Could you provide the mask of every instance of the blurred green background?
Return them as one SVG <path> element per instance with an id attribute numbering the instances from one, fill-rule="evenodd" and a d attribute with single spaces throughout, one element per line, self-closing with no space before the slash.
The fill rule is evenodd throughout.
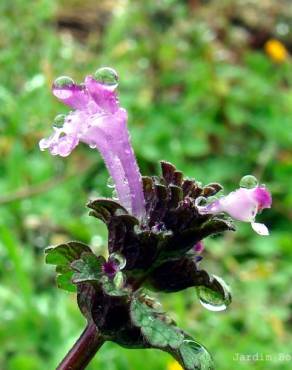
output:
<path id="1" fill-rule="evenodd" d="M 54 281 L 54 269 L 44 264 L 44 248 L 48 245 L 74 239 L 88 243 L 98 252 L 105 253 L 107 237 L 103 224 L 89 217 L 85 204 L 89 196 L 110 195 L 110 191 L 105 185 L 108 176 L 99 155 L 81 144 L 68 159 L 56 158 L 38 150 L 38 141 L 49 134 L 54 116 L 69 110 L 57 102 L 50 92 L 51 82 L 59 75 L 70 75 L 77 81 L 101 66 L 111 66 L 119 72 L 121 104 L 129 111 L 129 126 L 142 173 L 148 175 L 157 173 L 159 159 L 171 161 L 187 175 L 203 182 L 218 181 L 229 191 L 237 187 L 241 176 L 252 173 L 271 189 L 274 201 L 272 210 L 264 212 L 258 219 L 270 226 L 271 236 L 264 238 L 255 234 L 248 224 L 239 224 L 237 232 L 206 240 L 206 250 L 203 266 L 225 279 L 233 289 L 233 304 L 224 312 L 207 312 L 198 302 L 194 289 L 160 297 L 172 316 L 213 354 L 218 369 L 228 370 L 255 369 L 292 369 L 292 358 L 281 361 L 279 354 L 292 355 L 292 293 L 290 289 L 292 276 L 291 220 L 292 188 L 292 68 L 289 54 L 292 50 L 292 3 L 288 0 L 222 0 L 218 1 L 188 0 L 133 1 L 119 0 L 37 0 L 1 0 L 0 5 L 0 285 L 0 370 L 52 370 L 75 341 L 85 324 L 75 302 L 75 296 L 56 289 Z M 168 355 L 152 350 L 132 351 L 107 343 L 87 369 L 122 370 L 178 370 Z M 235 360 L 236 353 L 272 355 L 273 360 L 252 362 Z"/>

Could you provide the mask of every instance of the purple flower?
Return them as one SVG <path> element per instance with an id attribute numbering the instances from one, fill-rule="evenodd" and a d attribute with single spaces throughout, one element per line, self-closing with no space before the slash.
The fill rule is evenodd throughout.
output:
<path id="1" fill-rule="evenodd" d="M 108 261 L 103 264 L 102 269 L 105 274 L 111 278 L 113 278 L 119 270 L 119 268 L 118 264 L 117 264 L 112 261 Z"/>
<path id="2" fill-rule="evenodd" d="M 258 186 L 251 189 L 241 188 L 205 206 L 198 206 L 200 213 L 211 213 L 215 214 L 223 212 L 227 213 L 234 219 L 245 222 L 250 222 L 253 229 L 260 235 L 269 235 L 268 228 L 263 224 L 255 222 L 255 218 L 258 212 L 265 208 L 270 208 L 272 203 L 272 198 L 270 192 L 263 186 Z"/>
<path id="3" fill-rule="evenodd" d="M 195 252 L 199 254 L 203 252 L 204 248 L 204 245 L 202 241 L 200 241 L 196 243 L 193 248 Z"/>
<path id="4" fill-rule="evenodd" d="M 116 72 L 109 68 L 102 68 L 96 71 L 95 77 L 87 76 L 83 84 L 77 85 L 70 77 L 60 77 L 53 83 L 53 93 L 59 100 L 74 109 L 61 120 L 60 115 L 56 117 L 52 135 L 48 138 L 41 140 L 39 144 L 41 150 L 49 149 L 52 155 L 68 156 L 79 142 L 84 142 L 92 148 L 97 148 L 104 159 L 107 168 L 114 182 L 120 202 L 130 213 L 141 218 L 145 213 L 141 176 L 130 141 L 127 125 L 127 111 L 120 107 L 116 91 L 118 84 L 118 78 Z"/>

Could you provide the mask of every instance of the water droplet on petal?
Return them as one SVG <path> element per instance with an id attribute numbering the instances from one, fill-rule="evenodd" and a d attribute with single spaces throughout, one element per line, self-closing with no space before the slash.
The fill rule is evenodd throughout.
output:
<path id="1" fill-rule="evenodd" d="M 107 181 L 107 187 L 109 188 L 113 188 L 111 189 L 115 188 L 115 184 L 113 178 L 111 177 L 109 177 Z"/>
<path id="2" fill-rule="evenodd" d="M 116 189 L 114 187 L 114 190 L 112 192 L 112 199 L 116 201 L 119 200 L 118 195 L 118 193 Z"/>
<path id="3" fill-rule="evenodd" d="M 109 258 L 109 262 L 110 261 L 116 264 L 119 268 L 119 270 L 122 270 L 126 265 L 126 258 L 121 254 L 117 252 L 110 254 Z"/>
<path id="4" fill-rule="evenodd" d="M 69 77 L 65 76 L 61 76 L 56 79 L 53 84 L 53 92 L 56 97 L 62 100 L 63 99 L 67 99 L 72 95 L 73 91 L 74 81 Z"/>
<path id="5" fill-rule="evenodd" d="M 204 196 L 199 196 L 199 197 L 195 199 L 195 206 L 197 207 L 201 207 L 207 205 L 207 198 L 203 197 Z"/>
<path id="6" fill-rule="evenodd" d="M 58 114 L 55 118 L 53 122 L 53 127 L 58 128 L 62 128 L 64 124 L 66 116 L 67 115 L 62 114 Z"/>
<path id="7" fill-rule="evenodd" d="M 53 85 L 55 89 L 56 88 L 65 88 L 70 87 L 74 85 L 74 80 L 71 78 L 67 76 L 60 76 L 55 80 Z"/>
<path id="8" fill-rule="evenodd" d="M 210 196 L 206 199 L 206 203 L 209 204 L 213 203 L 218 200 L 218 196 Z"/>
<path id="9" fill-rule="evenodd" d="M 96 71 L 94 74 L 94 79 L 98 82 L 111 88 L 114 89 L 118 86 L 118 82 L 119 78 L 117 72 L 113 69 L 108 67 L 104 67 L 96 70 Z"/>
<path id="10" fill-rule="evenodd" d="M 206 287 L 202 286 L 197 287 L 197 292 L 201 305 L 205 308 L 211 311 L 222 311 L 226 309 L 231 302 L 231 295 L 230 290 L 228 286 L 224 281 L 224 280 L 214 275 L 213 276 L 214 279 L 218 284 L 223 292 L 216 291 Z"/>
<path id="11" fill-rule="evenodd" d="M 241 186 L 239 187 L 251 189 L 257 187 L 258 185 L 258 181 L 256 177 L 252 175 L 247 175 L 243 177 L 242 177 L 239 184 Z"/>
<path id="12" fill-rule="evenodd" d="M 97 144 L 93 141 L 89 143 L 89 146 L 91 149 L 95 149 L 97 145 L 95 145 Z"/>

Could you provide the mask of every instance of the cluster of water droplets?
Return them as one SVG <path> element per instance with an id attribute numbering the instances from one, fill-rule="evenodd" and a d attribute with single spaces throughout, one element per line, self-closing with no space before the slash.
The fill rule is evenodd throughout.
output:
<path id="1" fill-rule="evenodd" d="M 230 304 L 232 299 L 230 289 L 223 279 L 213 274 L 213 283 L 220 287 L 221 292 L 217 291 L 218 290 L 213 290 L 204 286 L 200 286 L 196 288 L 198 297 L 200 302 L 203 307 L 211 311 L 222 311 L 226 309 Z"/>
<path id="2" fill-rule="evenodd" d="M 93 76 L 95 80 L 101 84 L 107 86 L 111 90 L 117 89 L 119 78 L 117 73 L 114 69 L 107 67 L 103 67 L 96 70 Z M 74 80 L 68 76 L 61 76 L 56 78 L 53 84 L 53 89 L 55 96 L 61 99 L 67 99 L 72 95 L 75 84 Z"/>

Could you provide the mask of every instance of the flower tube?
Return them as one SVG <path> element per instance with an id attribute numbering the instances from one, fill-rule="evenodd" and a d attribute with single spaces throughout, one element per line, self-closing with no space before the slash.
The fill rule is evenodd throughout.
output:
<path id="1" fill-rule="evenodd" d="M 80 141 L 85 143 L 91 147 L 98 149 L 115 184 L 119 200 L 128 211 L 135 216 L 141 218 L 145 213 L 141 176 L 131 144 L 127 126 L 127 111 L 120 107 L 116 91 L 118 84 L 118 77 L 115 71 L 109 68 L 100 68 L 94 76 L 87 76 L 83 84 L 77 85 L 70 77 L 60 77 L 53 83 L 53 94 L 63 103 L 75 110 L 66 115 L 59 115 L 55 118 L 53 134 L 48 138 L 41 140 L 39 144 L 41 150 L 49 149 L 52 155 L 68 156 Z"/>

